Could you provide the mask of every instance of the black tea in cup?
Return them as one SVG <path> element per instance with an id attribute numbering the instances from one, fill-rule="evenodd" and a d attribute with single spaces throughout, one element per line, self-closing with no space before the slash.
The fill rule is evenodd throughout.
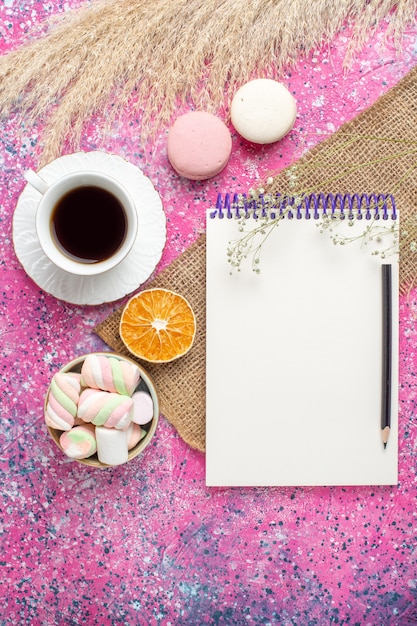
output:
<path id="1" fill-rule="evenodd" d="M 51 233 L 62 252 L 70 258 L 83 263 L 99 263 L 113 256 L 124 242 L 127 229 L 127 217 L 122 204 L 112 193 L 105 189 L 94 185 L 83 185 L 70 190 L 57 201 L 51 213 Z"/>

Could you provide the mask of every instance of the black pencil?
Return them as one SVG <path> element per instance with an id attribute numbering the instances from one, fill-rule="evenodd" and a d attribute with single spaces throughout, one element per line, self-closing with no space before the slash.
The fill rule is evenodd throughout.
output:
<path id="1" fill-rule="evenodd" d="M 382 441 L 386 449 L 391 426 L 391 407 L 392 363 L 392 269 L 390 264 L 382 264 L 382 323 L 383 327 L 382 334 L 383 357 L 382 370 L 382 400 L 381 423 Z"/>

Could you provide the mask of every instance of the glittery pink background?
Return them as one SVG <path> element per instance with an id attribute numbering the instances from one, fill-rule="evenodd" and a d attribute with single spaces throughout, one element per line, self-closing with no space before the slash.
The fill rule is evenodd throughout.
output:
<path id="1" fill-rule="evenodd" d="M 0 127 L 1 198 L 0 231 L 1 440 L 0 579 L 1 591 L 0 624 L 59 625 L 63 624 L 218 625 L 266 624 L 303 625 L 341 624 L 406 626 L 417 623 L 416 512 L 416 332 L 417 294 L 401 298 L 399 473 L 399 487 L 284 489 L 206 489 L 203 455 L 186 446 L 169 423 L 162 416 L 156 437 L 141 457 L 127 465 L 99 472 L 65 459 L 47 437 L 43 419 L 43 397 L 52 374 L 67 361 L 85 352 L 107 349 L 91 329 L 122 302 L 97 307 L 68 305 L 40 290 L 25 273 L 16 258 L 12 240 L 12 214 L 25 183 L 21 172 L 37 165 L 40 129 L 26 128 L 12 119 Z M 384 25 L 370 38 L 350 69 L 343 72 L 342 61 L 351 32 L 348 27 L 330 44 L 302 61 L 280 80 L 290 88 L 299 103 L 295 129 L 281 142 L 265 148 L 248 146 L 233 132 L 233 153 L 227 168 L 216 179 L 193 183 L 177 177 L 166 160 L 165 129 L 161 129 L 152 150 L 143 150 L 134 118 L 127 111 L 112 135 L 103 136 L 94 118 L 85 131 L 81 149 L 118 153 L 141 168 L 160 192 L 167 218 L 167 244 L 158 270 L 166 266 L 204 231 L 204 210 L 214 202 L 218 191 L 246 191 L 262 182 L 271 170 L 280 169 L 373 103 L 417 63 L 417 26 L 407 30 L 400 56 L 390 42 L 384 44 Z M 0 4 L 0 54 L 17 47 L 49 16 L 80 5 L 77 1 L 3 0 Z"/>

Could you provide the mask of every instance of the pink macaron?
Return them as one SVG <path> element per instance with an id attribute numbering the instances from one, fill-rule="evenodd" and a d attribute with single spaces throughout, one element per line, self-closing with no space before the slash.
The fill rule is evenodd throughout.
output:
<path id="1" fill-rule="evenodd" d="M 192 180 L 203 180 L 211 178 L 221 172 L 229 160 L 232 148 L 232 140 L 229 130 L 222 120 L 210 113 L 201 111 L 192 111 L 177 118 L 169 130 L 167 140 L 167 152 L 168 158 L 173 168 L 179 175 Z"/>

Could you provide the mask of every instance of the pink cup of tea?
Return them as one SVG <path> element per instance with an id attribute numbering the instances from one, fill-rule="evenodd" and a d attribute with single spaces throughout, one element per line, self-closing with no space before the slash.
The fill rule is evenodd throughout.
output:
<path id="1" fill-rule="evenodd" d="M 41 195 L 35 218 L 36 230 L 41 248 L 50 261 L 63 270 L 76 275 L 89 276 L 100 274 L 113 268 L 125 258 L 131 249 L 137 237 L 138 221 L 136 206 L 128 191 L 116 179 L 103 173 L 92 171 L 80 171 L 69 174 L 49 183 L 31 169 L 23 173 L 26 179 Z"/>

